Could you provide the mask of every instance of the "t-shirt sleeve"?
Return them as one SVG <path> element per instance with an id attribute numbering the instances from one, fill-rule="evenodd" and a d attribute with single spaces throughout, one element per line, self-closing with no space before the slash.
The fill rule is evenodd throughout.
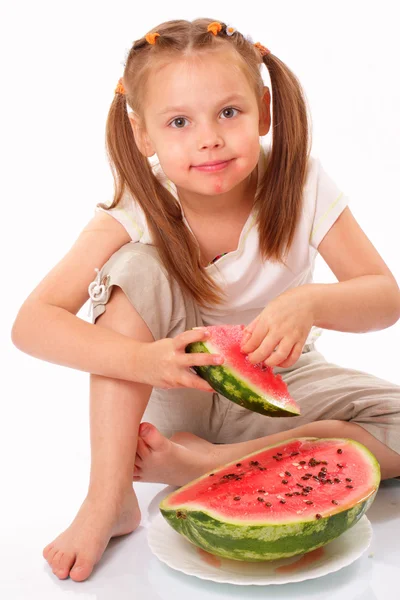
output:
<path id="1" fill-rule="evenodd" d="M 145 218 L 142 210 L 135 200 L 130 195 L 126 193 L 121 199 L 118 205 L 114 208 L 110 209 L 105 209 L 96 205 L 95 212 L 100 211 L 105 212 L 114 218 L 123 225 L 133 242 L 141 241 L 145 231 L 144 222 Z"/>
<path id="2" fill-rule="evenodd" d="M 310 245 L 316 249 L 340 215 L 349 203 L 349 199 L 323 168 L 319 159 L 314 159 L 315 177 L 316 177 L 315 186 L 315 205 L 314 216 L 311 228 L 310 239 Z"/>

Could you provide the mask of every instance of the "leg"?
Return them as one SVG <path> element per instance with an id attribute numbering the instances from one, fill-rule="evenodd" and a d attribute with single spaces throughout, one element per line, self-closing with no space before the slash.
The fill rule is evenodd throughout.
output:
<path id="1" fill-rule="evenodd" d="M 376 457 L 381 467 L 382 480 L 400 475 L 400 456 L 383 444 L 357 424 L 331 420 L 308 423 L 293 429 L 248 441 L 230 444 L 212 444 L 187 432 L 177 434 L 170 439 L 165 438 L 156 428 L 148 424 L 140 429 L 140 443 L 146 446 L 140 456 L 136 455 L 135 480 L 156 482 L 180 486 L 219 466 L 241 458 L 246 455 L 271 445 L 293 438 L 303 437 L 334 438 L 349 438 L 358 441 L 366 446 Z"/>
<path id="2" fill-rule="evenodd" d="M 179 398 L 175 398 L 175 390 L 169 390 L 165 399 L 161 390 L 152 390 L 151 386 L 92 375 L 91 380 L 91 473 L 87 496 L 71 526 L 44 549 L 44 555 L 56 575 L 62 579 L 69 576 L 78 582 L 86 579 L 103 554 L 110 537 L 129 533 L 139 525 L 140 512 L 132 486 L 132 480 L 139 425 L 148 402 L 159 426 L 166 432 L 173 430 L 180 415 L 191 416 L 191 392 L 198 394 L 196 398 L 198 434 L 206 431 L 208 410 L 212 404 L 212 394 L 190 390 L 177 390 Z M 142 244 L 127 244 L 114 254 L 103 268 L 100 274 L 106 289 L 106 296 L 94 303 L 94 318 L 98 326 L 108 327 L 139 340 L 149 342 L 166 337 L 171 337 L 202 323 L 195 303 L 186 302 L 175 284 L 169 282 L 160 265 L 156 249 Z M 192 422 L 181 419 L 181 423 L 187 426 Z"/>
<path id="3" fill-rule="evenodd" d="M 176 475 L 174 465 L 177 461 L 182 472 L 182 463 L 197 464 L 197 476 L 221 464 L 228 462 L 264 447 L 292 437 L 308 436 L 325 437 L 349 437 L 362 443 L 376 455 L 381 467 L 382 479 L 400 476 L 400 387 L 369 374 L 328 363 L 320 353 L 313 349 L 303 354 L 295 366 L 288 369 L 276 369 L 287 383 L 290 392 L 300 405 L 302 413 L 300 417 L 275 419 L 263 417 L 230 402 L 217 439 L 225 445 L 213 446 L 187 432 L 173 436 L 170 440 L 184 446 L 187 451 L 169 445 L 169 473 L 164 472 L 163 477 L 168 477 L 167 483 L 183 484 L 186 474 Z M 159 465 L 161 459 L 159 452 L 167 451 L 166 444 L 153 429 L 143 437 L 147 442 L 148 451 L 137 457 L 135 476 L 142 479 L 161 480 Z M 197 451 L 190 457 L 188 450 Z"/>
<path id="4" fill-rule="evenodd" d="M 100 559 L 111 537 L 131 533 L 140 523 L 140 513 L 136 497 L 132 488 L 132 475 L 139 423 L 151 392 L 151 386 L 92 375 L 90 394 L 91 463 L 90 481 L 87 496 L 71 525 L 66 530 L 44 549 L 44 556 L 60 580 L 69 576 L 76 581 L 82 581 L 89 576 L 94 566 Z M 107 312 L 98 319 L 98 326 L 108 327 L 146 342 L 152 342 L 153 338 L 148 328 L 120 289 L 116 288 L 109 302 Z"/>

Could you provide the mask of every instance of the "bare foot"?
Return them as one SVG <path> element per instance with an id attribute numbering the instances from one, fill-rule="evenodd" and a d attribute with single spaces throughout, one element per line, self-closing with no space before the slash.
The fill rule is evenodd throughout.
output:
<path id="1" fill-rule="evenodd" d="M 139 430 L 139 435 L 135 462 L 134 481 L 154 482 L 180 486 L 196 478 L 214 468 L 217 458 L 214 445 L 189 433 L 178 433 L 170 439 L 165 438 L 151 423 L 141 423 Z"/>
<path id="2" fill-rule="evenodd" d="M 71 525 L 43 550 L 43 555 L 51 567 L 54 574 L 60 579 L 65 579 L 69 576 L 75 581 L 82 581 L 88 578 L 92 571 L 94 566 L 100 559 L 111 537 L 119 536 L 130 533 L 139 526 L 141 515 L 135 493 L 130 488 L 119 502 L 115 500 L 102 500 L 97 496 L 93 498 L 87 496 Z"/>

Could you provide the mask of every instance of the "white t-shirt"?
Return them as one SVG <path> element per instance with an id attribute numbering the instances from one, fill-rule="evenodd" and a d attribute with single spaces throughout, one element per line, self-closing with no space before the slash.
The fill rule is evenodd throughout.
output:
<path id="1" fill-rule="evenodd" d="M 284 291 L 313 281 L 314 262 L 317 255 L 317 247 L 348 203 L 348 199 L 324 170 L 319 160 L 310 155 L 303 197 L 303 209 L 292 244 L 286 260 L 286 267 L 270 261 L 262 261 L 259 249 L 259 240 L 255 214 L 251 212 L 242 230 L 237 249 L 224 255 L 205 268 L 226 293 L 226 300 L 223 305 L 200 310 L 205 325 L 230 324 L 249 324 L 265 307 L 269 302 Z M 152 244 L 152 239 L 143 210 L 127 193 L 117 207 L 107 211 L 123 225 L 131 237 L 133 242 Z M 176 186 L 166 177 L 158 161 L 152 165 L 154 174 L 179 202 Z M 270 147 L 261 143 L 258 167 L 258 184 L 265 170 Z M 305 344 L 311 344 L 322 333 L 319 328 L 313 327 Z M 185 224 L 190 228 L 186 220 L 182 209 Z M 96 210 L 104 210 L 97 206 Z"/>

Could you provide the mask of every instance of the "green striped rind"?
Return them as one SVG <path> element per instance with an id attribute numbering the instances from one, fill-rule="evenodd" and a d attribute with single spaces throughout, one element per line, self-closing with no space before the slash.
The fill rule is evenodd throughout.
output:
<path id="1" fill-rule="evenodd" d="M 345 507 L 320 519 L 302 520 L 276 524 L 267 521 L 267 514 L 265 523 L 240 521 L 240 516 L 233 522 L 211 514 L 206 509 L 192 508 L 188 505 L 170 507 L 170 500 L 184 489 L 195 485 L 199 481 L 209 476 L 211 472 L 217 475 L 219 470 L 214 470 L 187 484 L 163 499 L 159 507 L 162 514 L 171 527 L 188 539 L 190 542 L 212 554 L 231 559 L 252 562 L 278 559 L 305 553 L 327 544 L 355 525 L 369 508 L 375 498 L 380 482 L 380 466 L 375 456 L 362 444 L 354 440 L 330 438 L 338 442 L 346 441 L 357 447 L 365 461 L 370 463 L 372 473 L 371 484 L 361 500 L 351 506 Z M 277 448 L 294 440 L 290 439 L 267 447 L 240 458 L 242 462 L 250 458 L 254 458 L 268 449 Z M 221 470 L 237 462 L 237 458 L 231 463 L 221 466 Z M 295 438 L 307 441 L 312 441 L 318 438 Z M 318 440 L 324 442 L 323 437 Z"/>
<path id="2" fill-rule="evenodd" d="M 166 510 L 161 508 L 161 513 L 171 526 L 195 545 L 210 553 L 224 558 L 252 562 L 273 560 L 305 553 L 324 545 L 335 539 L 358 522 L 369 507 L 375 496 L 376 492 L 367 499 L 358 503 L 350 509 L 321 519 L 290 524 L 259 526 L 235 525 L 220 521 L 201 511 L 177 510 Z"/>
<path id="3" fill-rule="evenodd" d="M 280 417 L 298 416 L 299 412 L 293 407 L 289 405 L 285 408 L 277 405 L 275 399 L 271 396 L 262 396 L 231 372 L 230 369 L 222 365 L 209 365 L 205 366 L 194 366 L 193 368 L 199 376 L 206 380 L 211 386 L 215 390 L 225 397 L 239 405 L 250 410 L 267 416 Z M 210 353 L 205 344 L 201 342 L 193 342 L 186 347 L 186 353 Z"/>

